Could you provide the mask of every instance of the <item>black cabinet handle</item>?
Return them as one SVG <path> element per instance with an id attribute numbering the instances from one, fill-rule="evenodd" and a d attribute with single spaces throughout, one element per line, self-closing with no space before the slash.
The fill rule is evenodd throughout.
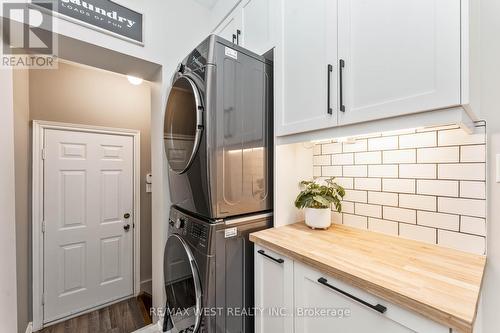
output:
<path id="1" fill-rule="evenodd" d="M 278 259 L 275 258 L 265 253 L 266 252 L 262 250 L 258 250 L 257 252 L 262 255 L 276 262 L 281 264 L 284 263 L 284 260 L 280 258 Z"/>
<path id="2" fill-rule="evenodd" d="M 232 37 L 232 43 L 235 44 L 236 42 L 236 37 L 237 39 L 236 34 L 233 34 Z"/>
<path id="3" fill-rule="evenodd" d="M 327 113 L 331 115 L 333 112 L 331 106 L 331 74 L 333 70 L 333 66 L 330 64 L 328 64 L 327 69 Z"/>
<path id="4" fill-rule="evenodd" d="M 343 70 L 345 66 L 345 61 L 342 59 L 340 59 L 339 62 L 339 92 L 340 90 L 339 98 L 340 110 L 341 112 L 345 112 L 345 106 L 343 102 Z"/>
<path id="5" fill-rule="evenodd" d="M 239 39 L 241 34 L 241 30 L 237 29 L 236 34 L 236 44 L 239 45 Z"/>
<path id="6" fill-rule="evenodd" d="M 318 279 L 318 282 L 354 300 L 376 311 L 380 313 L 384 313 L 388 310 L 387 309 L 386 307 L 380 304 L 373 305 L 363 300 L 336 287 L 328 283 L 327 279 L 326 279 L 322 277 Z"/>

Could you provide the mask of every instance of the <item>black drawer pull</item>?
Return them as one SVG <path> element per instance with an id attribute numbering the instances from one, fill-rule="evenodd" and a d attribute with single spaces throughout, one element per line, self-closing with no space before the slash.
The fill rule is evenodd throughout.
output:
<path id="1" fill-rule="evenodd" d="M 236 38 L 237 38 L 236 34 L 233 34 L 232 37 L 232 43 L 235 44 L 236 44 Z"/>
<path id="2" fill-rule="evenodd" d="M 318 282 L 342 294 L 366 306 L 380 313 L 384 313 L 388 310 L 387 309 L 386 307 L 380 304 L 373 305 L 363 300 L 336 287 L 329 284 L 328 283 L 327 279 L 326 279 L 322 277 L 318 279 Z"/>
<path id="3" fill-rule="evenodd" d="M 267 254 L 266 254 L 264 250 L 258 250 L 257 252 L 262 255 L 276 262 L 281 264 L 284 263 L 284 260 L 280 258 L 278 259 L 275 258 Z"/>
<path id="4" fill-rule="evenodd" d="M 339 98 L 340 110 L 341 112 L 345 112 L 345 106 L 343 102 L 343 70 L 345 66 L 345 61 L 342 59 L 340 59 L 339 62 L 339 90 L 340 94 Z"/>
<path id="5" fill-rule="evenodd" d="M 331 102 L 331 74 L 333 70 L 333 66 L 330 64 L 328 64 L 327 67 L 327 113 L 331 115 L 333 112 L 332 113 Z"/>

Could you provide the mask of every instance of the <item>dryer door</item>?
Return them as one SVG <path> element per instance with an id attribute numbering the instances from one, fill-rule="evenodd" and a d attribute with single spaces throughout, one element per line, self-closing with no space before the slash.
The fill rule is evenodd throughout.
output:
<path id="1" fill-rule="evenodd" d="M 201 309 L 202 289 L 197 267 L 191 251 L 185 241 L 178 235 L 174 234 L 169 237 L 165 246 L 164 259 L 164 271 L 165 285 L 167 300 L 164 322 L 164 327 L 170 329 L 174 326 L 178 332 L 188 329 L 191 332 L 197 332 L 201 321 Z"/>
<path id="2" fill-rule="evenodd" d="M 164 141 L 166 154 L 170 168 L 175 172 L 179 174 L 183 173 L 188 169 L 194 158 L 200 143 L 203 129 L 202 115 L 203 107 L 199 92 L 193 80 L 186 76 L 180 76 L 174 83 L 170 92 L 167 103 L 164 122 Z"/>

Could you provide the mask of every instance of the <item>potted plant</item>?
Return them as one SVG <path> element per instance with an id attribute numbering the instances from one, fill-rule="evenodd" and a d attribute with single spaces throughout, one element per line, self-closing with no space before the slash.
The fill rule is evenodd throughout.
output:
<path id="1" fill-rule="evenodd" d="M 345 189 L 334 182 L 334 178 L 325 179 L 325 184 L 321 185 L 313 181 L 301 181 L 300 184 L 304 189 L 300 192 L 295 201 L 295 206 L 300 209 L 305 208 L 305 223 L 313 229 L 317 228 L 326 229 L 331 225 L 331 205 L 333 204 L 337 212 L 341 212 L 341 201 L 345 194 Z"/>

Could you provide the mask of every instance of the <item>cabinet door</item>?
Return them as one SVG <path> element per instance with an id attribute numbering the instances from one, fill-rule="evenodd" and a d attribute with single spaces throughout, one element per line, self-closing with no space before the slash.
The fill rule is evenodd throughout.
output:
<path id="1" fill-rule="evenodd" d="M 241 7 L 242 25 L 240 45 L 258 54 L 263 54 L 271 49 L 274 43 L 274 33 L 273 29 L 272 18 L 275 12 L 273 9 L 278 1 L 272 0 L 244 0 Z"/>
<path id="2" fill-rule="evenodd" d="M 241 20 L 241 10 L 237 8 L 223 21 L 219 25 L 215 30 L 215 34 L 225 39 L 234 43 L 237 43 L 237 39 L 240 38 L 241 40 L 241 36 L 237 36 L 237 31 L 240 30 L 242 25 Z"/>
<path id="3" fill-rule="evenodd" d="M 409 328 L 389 318 L 386 314 L 382 314 L 359 302 L 361 300 L 374 305 L 378 304 L 378 300 L 365 293 L 358 292 L 353 288 L 335 279 L 329 278 L 322 274 L 301 264 L 294 263 L 295 274 L 294 278 L 295 306 L 295 333 L 332 332 L 360 332 L 383 333 L 407 333 L 419 331 Z M 331 288 L 332 286 L 359 298 L 358 302 Z M 441 330 L 435 330 L 433 326 L 420 332 L 424 333 L 437 332 L 448 332 L 448 327 Z M 330 311 L 330 313 L 308 313 L 315 310 Z M 388 308 L 387 312 L 396 310 L 386 303 L 384 303 Z M 320 279 L 325 279 L 324 284 L 320 283 Z"/>
<path id="4" fill-rule="evenodd" d="M 293 317 L 291 316 L 293 309 L 293 261 L 265 248 L 255 246 L 255 305 L 256 309 L 255 316 L 255 333 L 293 333 Z"/>
<path id="5" fill-rule="evenodd" d="M 345 106 L 345 112 L 339 113 L 339 124 L 353 123 L 460 105 L 460 55 L 461 51 L 460 18 L 460 0 L 338 0 L 339 34 L 339 58 L 345 61 L 342 77 L 342 101 Z"/>
<path id="6" fill-rule="evenodd" d="M 278 49 L 278 60 L 275 64 L 277 75 L 281 73 L 276 85 L 278 90 L 275 95 L 279 100 L 276 109 L 276 129 L 277 135 L 284 135 L 308 131 L 335 126 L 337 122 L 337 60 L 337 0 L 318 0 L 305 2 L 301 0 L 286 0 L 281 2 L 282 6 L 282 32 L 283 38 Z M 332 64 L 331 71 L 327 68 Z"/>

